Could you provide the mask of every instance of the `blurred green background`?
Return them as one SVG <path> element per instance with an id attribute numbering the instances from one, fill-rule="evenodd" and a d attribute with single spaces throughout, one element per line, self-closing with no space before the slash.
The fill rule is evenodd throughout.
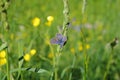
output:
<path id="1" fill-rule="evenodd" d="M 112 51 L 109 44 L 117 36 L 119 41 L 120 33 L 120 7 L 120 0 L 87 0 L 87 3 L 84 20 L 82 17 L 82 12 L 83 0 L 69 0 L 70 14 L 70 26 L 68 32 L 68 39 L 67 43 L 63 49 L 59 62 L 58 66 L 59 66 L 58 74 L 59 80 L 68 80 L 69 75 L 72 71 L 72 80 L 82 80 L 83 73 L 84 69 L 84 60 L 83 47 L 81 29 L 82 23 L 84 26 L 84 30 L 87 42 L 85 44 L 87 52 L 88 58 L 88 63 L 87 80 L 103 80 L 103 77 L 106 70 L 107 63 L 108 63 L 111 52 Z M 8 43 L 9 47 L 9 55 L 10 69 L 11 71 L 18 68 L 18 65 L 21 65 L 21 60 L 17 60 L 22 56 L 24 56 L 27 52 L 28 54 L 31 49 L 36 49 L 36 53 L 35 55 L 31 57 L 29 61 L 23 61 L 22 66 L 22 67 L 27 68 L 31 67 L 38 68 L 47 69 L 45 70 L 52 71 L 53 69 L 53 64 L 52 60 L 53 58 L 53 54 L 52 49 L 56 54 L 57 46 L 58 45 L 50 45 L 50 39 L 54 37 L 59 31 L 61 28 L 63 24 L 64 19 L 63 10 L 63 1 L 61 0 L 12 0 L 7 10 L 8 24 L 9 22 L 10 30 L 6 31 L 4 27 L 3 28 L 1 23 L 0 26 L 0 35 L 2 39 Z M 106 80 L 120 80 L 120 46 L 119 44 L 114 48 L 114 52 L 111 64 L 110 65 L 110 69 L 108 73 L 107 78 Z M 23 71 L 21 72 L 22 76 L 21 80 L 49 80 L 49 75 L 45 73 L 41 73 L 41 74 L 35 72 Z M 5 74 L 6 74 L 6 70 L 5 65 L 4 65 L 0 67 L 0 80 L 2 80 Z M 75 63 L 73 68 L 67 70 L 62 78 L 61 79 L 61 75 L 63 75 L 63 71 L 73 64 L 74 59 Z M 13 78 L 13 80 L 17 80 L 17 72 L 10 74 Z M 38 26 L 35 27 L 33 24 L 36 22 L 35 19 L 36 17 L 38 20 Z M 50 15 L 53 19 L 54 18 L 52 22 L 50 24 L 48 18 Z"/>

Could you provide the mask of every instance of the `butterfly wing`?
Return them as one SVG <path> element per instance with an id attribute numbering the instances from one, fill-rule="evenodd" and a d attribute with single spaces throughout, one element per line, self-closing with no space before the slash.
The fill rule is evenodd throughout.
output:
<path id="1" fill-rule="evenodd" d="M 65 42 L 67 41 L 67 37 L 65 36 L 63 36 L 62 41 Z"/>
<path id="2" fill-rule="evenodd" d="M 51 44 L 58 44 L 58 39 L 56 38 L 52 38 L 50 41 Z"/>
<path id="3" fill-rule="evenodd" d="M 57 35 L 56 33 L 56 38 L 60 40 L 61 39 L 63 38 L 63 35 L 59 33 Z"/>

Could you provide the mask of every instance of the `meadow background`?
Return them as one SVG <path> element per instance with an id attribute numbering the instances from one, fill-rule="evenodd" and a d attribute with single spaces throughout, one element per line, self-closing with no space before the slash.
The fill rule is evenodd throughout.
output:
<path id="1" fill-rule="evenodd" d="M 8 80 L 6 75 L 10 74 L 10 80 L 50 80 L 51 72 L 54 71 L 53 64 L 53 60 L 54 56 L 57 52 L 57 45 L 50 44 L 50 40 L 60 31 L 63 24 L 64 19 L 63 10 L 63 0 L 11 0 L 7 9 L 7 21 L 9 25 L 10 29 L 6 30 L 6 26 L 4 27 L 2 23 L 2 19 L 5 15 L 1 15 L 0 19 L 0 45 L 7 43 L 8 49 L 1 49 L 0 56 L 3 54 L 2 51 L 5 50 L 5 58 L 7 61 L 2 63 L 3 57 L 0 57 L 0 76 L 0 80 Z M 63 48 L 62 53 L 59 59 L 58 68 L 58 80 L 69 80 L 72 72 L 71 80 L 83 80 L 84 70 L 84 48 L 85 48 L 87 55 L 88 55 L 87 60 L 87 80 L 103 80 L 104 74 L 105 73 L 110 56 L 112 54 L 112 57 L 106 80 L 120 80 L 120 47 L 119 42 L 112 53 L 112 50 L 110 44 L 117 36 L 119 41 L 120 35 L 120 0 L 87 0 L 87 4 L 85 13 L 85 17 L 83 19 L 82 12 L 83 0 L 69 0 L 70 15 L 70 23 L 68 33 L 68 39 L 66 44 Z M 85 45 L 83 48 L 81 28 L 83 24 L 86 41 Z M 4 2 L 7 0 L 0 0 Z"/>

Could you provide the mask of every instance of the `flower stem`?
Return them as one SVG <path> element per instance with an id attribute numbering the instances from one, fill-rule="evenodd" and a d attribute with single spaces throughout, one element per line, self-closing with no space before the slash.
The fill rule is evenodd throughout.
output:
<path id="1" fill-rule="evenodd" d="M 83 80 L 87 80 L 87 72 L 88 64 L 87 57 L 88 57 L 85 45 L 86 43 L 86 38 L 83 28 L 84 28 L 84 24 L 82 20 L 82 26 L 81 31 L 81 32 L 83 40 L 83 44 L 84 52 L 84 71 Z M 83 0 L 82 13 L 82 19 L 83 21 L 85 18 L 85 12 L 87 0 Z"/>
<path id="2" fill-rule="evenodd" d="M 55 56 L 55 80 L 58 80 L 58 69 L 59 57 L 59 53 L 60 55 L 59 50 L 58 52 Z"/>
<path id="3" fill-rule="evenodd" d="M 63 26 L 63 30 L 62 34 L 65 36 L 66 36 L 69 24 L 69 6 L 68 1 L 70 0 L 63 0 L 64 6 L 63 15 L 64 13 L 64 19 Z"/>
<path id="4" fill-rule="evenodd" d="M 69 24 L 69 11 L 68 0 L 63 0 L 64 8 L 63 12 L 64 16 L 63 29 L 62 34 L 65 36 L 67 36 L 67 32 Z M 55 54 L 53 61 L 54 62 L 55 74 L 55 78 L 53 79 L 58 80 L 58 68 L 59 60 L 61 53 L 62 49 L 58 44 L 57 50 L 57 54 Z"/>
<path id="5" fill-rule="evenodd" d="M 8 52 L 8 48 L 6 49 L 7 53 L 6 55 L 7 61 L 6 67 L 7 73 L 7 80 L 10 80 L 10 70 L 9 57 L 8 53 L 9 54 Z"/>
<path id="6" fill-rule="evenodd" d="M 104 79 L 102 80 L 106 80 L 106 78 L 108 74 L 110 68 L 111 62 L 113 58 L 114 51 L 112 47 L 112 50 L 110 54 L 106 68 L 106 70 L 104 74 L 104 78 L 103 76 Z"/>
<path id="7" fill-rule="evenodd" d="M 71 69 L 73 69 L 75 65 L 76 57 L 76 55 L 74 55 L 72 65 L 71 64 Z M 69 80 L 73 79 L 72 78 L 72 73 L 71 71 L 69 78 Z"/>

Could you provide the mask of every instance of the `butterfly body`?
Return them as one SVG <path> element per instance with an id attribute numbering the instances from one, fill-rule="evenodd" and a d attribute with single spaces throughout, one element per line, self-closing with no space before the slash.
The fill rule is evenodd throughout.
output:
<path id="1" fill-rule="evenodd" d="M 65 42 L 66 44 L 67 38 L 68 37 L 61 35 L 63 34 L 57 33 L 59 34 L 55 34 L 57 35 L 53 38 L 52 38 L 50 42 L 52 43 L 50 44 L 56 44 L 60 45 L 60 47 L 64 46 Z"/>

